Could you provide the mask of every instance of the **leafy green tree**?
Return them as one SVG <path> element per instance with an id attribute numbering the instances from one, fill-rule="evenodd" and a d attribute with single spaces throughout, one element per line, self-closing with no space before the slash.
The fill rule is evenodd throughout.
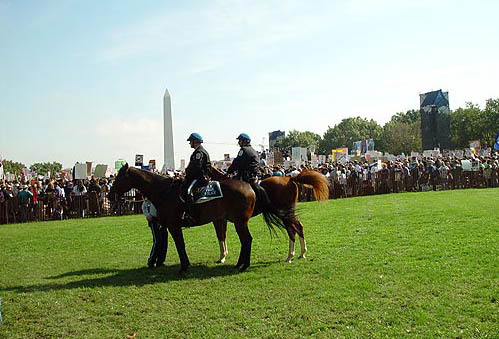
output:
<path id="1" fill-rule="evenodd" d="M 484 116 L 483 119 L 484 126 L 483 135 L 483 141 L 489 145 L 493 145 L 496 134 L 499 127 L 499 99 L 487 99 L 485 108 L 483 111 Z"/>
<path id="2" fill-rule="evenodd" d="M 7 173 L 18 174 L 22 173 L 22 169 L 26 167 L 23 163 L 13 161 L 4 159 L 3 161 L 2 159 L 2 165 L 4 168 L 4 173 Z"/>
<path id="3" fill-rule="evenodd" d="M 455 148 L 462 148 L 469 147 L 469 141 L 472 140 L 480 139 L 482 125 L 484 124 L 480 122 L 483 117 L 479 106 L 467 101 L 465 108 L 459 108 L 451 112 L 450 120 L 451 130 L 451 142 Z"/>
<path id="4" fill-rule="evenodd" d="M 422 151 L 422 140 L 421 136 L 420 119 L 411 123 L 407 123 L 399 121 L 388 121 L 383 127 L 383 131 L 379 141 L 380 146 L 379 150 L 393 154 L 399 154 L 403 153 L 408 154 L 412 151 Z"/>
<path id="5" fill-rule="evenodd" d="M 406 113 L 400 112 L 398 112 L 392 116 L 390 121 L 393 122 L 397 122 L 409 124 L 414 123 L 420 121 L 420 114 L 419 110 L 416 110 L 412 109 L 405 112 Z"/>
<path id="6" fill-rule="evenodd" d="M 38 174 L 45 175 L 49 170 L 51 174 L 53 174 L 61 171 L 63 165 L 55 161 L 51 163 L 49 162 L 39 163 L 35 163 L 30 166 L 30 169 L 34 171 Z"/>
<path id="7" fill-rule="evenodd" d="M 375 145 L 382 133 L 382 127 L 373 119 L 369 120 L 359 117 L 351 117 L 342 120 L 341 122 L 333 127 L 328 127 L 328 130 L 324 134 L 322 140 L 319 145 L 319 153 L 324 154 L 329 154 L 332 149 L 344 147 L 352 148 L 353 142 L 361 140 L 374 139 Z"/>
<path id="8" fill-rule="evenodd" d="M 295 130 L 291 130 L 286 137 L 282 138 L 277 141 L 276 146 L 285 149 L 293 147 L 306 147 L 313 146 L 317 149 L 321 140 L 320 135 L 309 131 L 302 132 Z"/>

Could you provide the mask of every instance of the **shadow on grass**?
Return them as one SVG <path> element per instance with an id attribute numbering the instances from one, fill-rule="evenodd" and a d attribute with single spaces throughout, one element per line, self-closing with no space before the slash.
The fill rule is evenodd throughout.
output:
<path id="1" fill-rule="evenodd" d="M 184 275 L 179 274 L 180 265 L 173 265 L 154 269 L 150 269 L 146 267 L 127 269 L 108 269 L 100 268 L 81 270 L 69 272 L 58 275 L 47 277 L 44 279 L 56 280 L 71 277 L 79 277 L 91 275 L 107 275 L 103 277 L 88 278 L 69 282 L 14 286 L 0 289 L 0 291 L 13 291 L 19 293 L 28 293 L 81 288 L 112 287 L 141 286 L 172 281 L 187 280 L 196 279 L 201 280 L 238 274 L 245 274 L 239 272 L 234 266 L 228 265 L 213 266 L 197 265 L 191 265 L 188 272 Z M 274 262 L 261 262 L 253 266 L 258 269 L 276 263 Z"/>

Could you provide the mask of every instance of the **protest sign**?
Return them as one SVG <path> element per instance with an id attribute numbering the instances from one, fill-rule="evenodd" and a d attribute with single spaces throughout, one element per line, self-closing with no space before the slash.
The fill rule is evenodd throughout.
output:
<path id="1" fill-rule="evenodd" d="M 432 155 L 433 151 L 431 150 L 424 150 L 423 153 L 423 157 L 429 158 L 433 156 Z"/>
<path id="2" fill-rule="evenodd" d="M 126 164 L 126 161 L 122 159 L 117 159 L 119 160 L 115 161 L 115 170 L 118 171 Z"/>
<path id="3" fill-rule="evenodd" d="M 142 166 L 143 164 L 143 155 L 138 154 L 136 155 L 135 156 L 135 166 Z"/>
<path id="4" fill-rule="evenodd" d="M 105 164 L 97 164 L 94 171 L 94 177 L 100 178 L 104 178 L 106 175 L 107 167 L 109 167 Z"/>
<path id="5" fill-rule="evenodd" d="M 295 161 L 301 161 L 301 147 L 292 147 L 292 160 Z"/>
<path id="6" fill-rule="evenodd" d="M 308 160 L 307 149 L 308 148 L 300 148 L 300 161 L 306 161 Z"/>
<path id="7" fill-rule="evenodd" d="M 156 162 L 153 158 L 152 160 L 149 160 L 149 166 L 148 166 L 150 170 L 152 170 L 156 169 Z"/>
<path id="8" fill-rule="evenodd" d="M 92 162 L 88 162 L 87 160 L 86 165 L 86 174 L 87 176 L 91 176 L 92 170 Z"/>
<path id="9" fill-rule="evenodd" d="M 471 161 L 469 160 L 461 160 L 461 166 L 463 171 L 471 171 L 472 166 L 471 165 Z"/>
<path id="10" fill-rule="evenodd" d="M 87 177 L 87 166 L 88 165 L 84 164 L 77 163 L 75 166 L 75 171 L 74 178 L 78 180 L 86 179 Z"/>

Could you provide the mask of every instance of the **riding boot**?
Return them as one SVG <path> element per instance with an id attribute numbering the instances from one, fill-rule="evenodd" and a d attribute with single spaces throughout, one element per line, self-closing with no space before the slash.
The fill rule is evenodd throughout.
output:
<path id="1" fill-rule="evenodd" d="M 182 222 L 182 227 L 191 227 L 195 225 L 197 221 L 195 216 L 194 205 L 190 196 L 189 196 L 188 200 L 185 202 L 184 207 L 184 211 L 182 217 L 181 216 Z"/>

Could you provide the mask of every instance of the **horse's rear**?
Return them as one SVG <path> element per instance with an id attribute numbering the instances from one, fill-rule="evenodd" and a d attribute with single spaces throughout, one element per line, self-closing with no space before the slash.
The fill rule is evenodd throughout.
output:
<path id="1" fill-rule="evenodd" d="M 280 209 L 285 209 L 293 212 L 288 217 L 283 220 L 284 225 L 288 233 L 289 239 L 289 251 L 286 261 L 290 262 L 294 256 L 295 252 L 295 244 L 296 234 L 298 234 L 301 247 L 301 252 L 299 258 L 304 258 L 307 250 L 304 235 L 303 226 L 299 218 L 294 213 L 295 207 L 298 200 L 301 185 L 307 185 L 312 187 L 315 200 L 322 201 L 327 200 L 329 196 L 329 189 L 327 183 L 327 179 L 320 173 L 316 171 L 304 171 L 293 177 L 284 177 L 274 176 L 263 180 L 260 184 L 266 190 L 273 205 Z"/>

